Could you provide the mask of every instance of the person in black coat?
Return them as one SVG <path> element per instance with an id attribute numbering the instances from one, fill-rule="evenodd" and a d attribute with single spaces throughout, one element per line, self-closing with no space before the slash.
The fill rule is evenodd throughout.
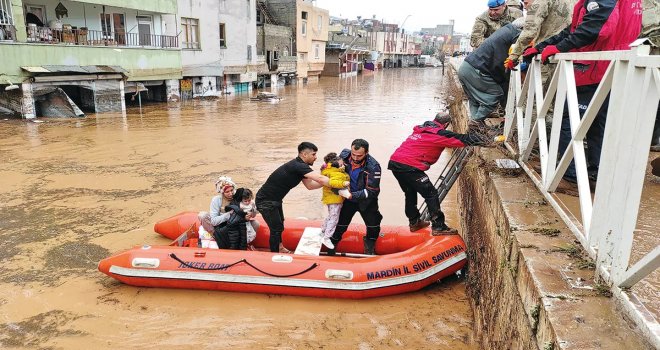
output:
<path id="1" fill-rule="evenodd" d="M 231 212 L 229 219 L 221 224 L 214 227 L 214 237 L 220 249 L 247 250 L 247 232 L 246 223 L 248 214 L 243 211 L 240 207 L 240 203 L 243 196 L 244 188 L 239 188 L 236 191 L 231 202 L 225 208 L 225 212 Z"/>
<path id="2" fill-rule="evenodd" d="M 458 71 L 458 78 L 469 101 L 470 118 L 475 121 L 481 123 L 497 108 L 498 103 L 506 105 L 506 97 L 505 93 L 508 89 L 508 75 L 503 66 L 504 61 L 508 56 L 510 46 L 515 43 L 520 33 L 524 20 L 521 18 L 499 29 L 489 37 L 476 49 L 465 58 Z"/>

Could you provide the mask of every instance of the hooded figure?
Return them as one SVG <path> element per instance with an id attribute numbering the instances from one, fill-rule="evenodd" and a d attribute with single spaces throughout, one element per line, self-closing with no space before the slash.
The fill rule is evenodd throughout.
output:
<path id="1" fill-rule="evenodd" d="M 236 191 L 232 200 L 225 208 L 225 212 L 230 214 L 228 220 L 214 227 L 214 237 L 220 249 L 247 250 L 247 243 L 246 214 L 240 207 L 241 198 L 243 197 L 244 188 L 239 188 Z"/>

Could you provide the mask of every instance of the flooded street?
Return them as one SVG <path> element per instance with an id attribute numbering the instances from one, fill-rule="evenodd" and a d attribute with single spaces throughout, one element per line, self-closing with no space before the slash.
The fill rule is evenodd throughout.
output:
<path id="1" fill-rule="evenodd" d="M 451 278 L 415 293 L 360 301 L 186 290 L 138 288 L 121 284 L 97 271 L 97 261 L 116 252 L 141 244 L 169 244 L 168 240 L 152 232 L 154 222 L 186 210 L 207 210 L 218 175 L 230 175 L 239 186 L 257 190 L 275 168 L 296 156 L 298 143 L 309 140 L 319 146 L 317 170 L 325 153 L 347 148 L 355 137 L 370 141 L 370 152 L 384 168 L 379 202 L 385 225 L 407 225 L 403 209 L 403 194 L 386 166 L 390 155 L 417 123 L 432 118 L 440 106 L 442 74 L 440 69 L 396 69 L 347 79 L 323 78 L 320 83 L 299 88 L 287 87 L 275 90 L 283 99 L 279 103 L 251 102 L 248 95 L 173 104 L 153 104 L 139 110 L 132 107 L 126 115 L 89 115 L 83 119 L 50 119 L 37 123 L 20 120 L 0 121 L 0 236 L 0 261 L 4 262 L 0 274 L 0 348 L 107 349 L 234 348 L 296 349 L 319 348 L 380 349 L 421 349 L 445 346 L 455 349 L 471 349 L 472 316 L 462 279 Z M 284 199 L 285 216 L 319 219 L 324 215 L 320 191 L 309 191 L 299 185 Z M 454 195 L 450 195 L 443 204 L 450 226 L 458 226 Z M 442 168 L 438 164 L 429 174 L 437 176 Z"/>

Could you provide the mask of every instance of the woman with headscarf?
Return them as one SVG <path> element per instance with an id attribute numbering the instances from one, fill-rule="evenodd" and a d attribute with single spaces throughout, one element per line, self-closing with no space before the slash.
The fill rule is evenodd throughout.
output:
<path id="1" fill-rule="evenodd" d="M 220 176 L 215 183 L 215 189 L 218 194 L 212 198 L 209 212 L 200 212 L 198 216 L 205 231 L 211 234 L 214 232 L 214 227 L 226 222 L 230 216 L 225 210 L 232 200 L 234 196 L 236 185 L 229 176 Z M 200 236 L 201 240 L 205 238 Z"/>

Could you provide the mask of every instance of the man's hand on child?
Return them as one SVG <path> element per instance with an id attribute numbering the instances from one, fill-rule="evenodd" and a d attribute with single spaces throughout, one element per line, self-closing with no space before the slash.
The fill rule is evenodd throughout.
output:
<path id="1" fill-rule="evenodd" d="M 338 194 L 343 197 L 347 199 L 350 199 L 352 197 L 351 192 L 347 189 L 342 189 L 338 191 Z"/>

